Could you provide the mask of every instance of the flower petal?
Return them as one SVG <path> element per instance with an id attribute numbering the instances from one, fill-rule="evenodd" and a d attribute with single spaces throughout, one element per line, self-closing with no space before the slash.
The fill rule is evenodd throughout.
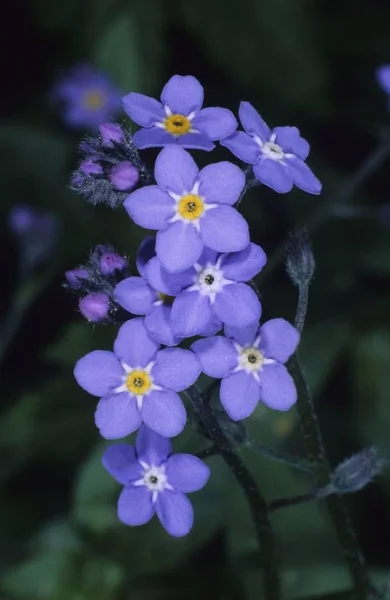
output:
<path id="1" fill-rule="evenodd" d="M 226 254 L 223 258 L 221 266 L 224 277 L 231 280 L 244 282 L 250 280 L 260 272 L 267 262 L 267 258 L 263 249 L 256 244 L 251 243 L 244 249 L 239 252 Z"/>
<path id="2" fill-rule="evenodd" d="M 258 320 L 261 314 L 261 305 L 255 292 L 247 285 L 243 283 L 238 283 L 232 285 L 224 286 L 222 290 L 217 295 L 213 307 L 214 311 L 223 323 L 237 327 L 244 327 Z"/>
<path id="3" fill-rule="evenodd" d="M 209 300 L 207 296 L 202 295 L 196 291 L 184 292 L 177 296 L 173 303 L 171 313 L 171 319 L 172 329 L 175 335 L 182 337 L 189 337 L 199 334 L 208 323 L 211 317 L 211 312 Z"/>
<path id="4" fill-rule="evenodd" d="M 167 437 L 174 437 L 182 432 L 186 423 L 186 412 L 182 401 L 176 392 L 170 390 L 154 391 L 144 397 L 141 411 L 142 417 L 145 423 L 148 427 L 162 436 Z"/>
<path id="5" fill-rule="evenodd" d="M 224 330 L 225 336 L 234 340 L 242 346 L 248 346 L 253 344 L 259 332 L 259 324 L 257 320 L 244 327 L 237 327 L 229 325 L 225 325 Z"/>
<path id="6" fill-rule="evenodd" d="M 128 196 L 124 203 L 124 207 L 129 215 L 137 225 L 149 229 L 157 230 L 164 229 L 167 225 L 167 220 L 171 218 L 174 214 L 174 200 L 157 186 L 146 186 L 137 190 Z"/>
<path id="7" fill-rule="evenodd" d="M 232 112 L 229 109 L 217 107 L 209 107 L 201 110 L 196 115 L 192 121 L 192 126 L 203 134 L 204 134 L 211 140 L 220 140 L 232 134 L 237 127 L 238 123 Z"/>
<path id="8" fill-rule="evenodd" d="M 222 379 L 220 393 L 221 403 L 232 420 L 237 421 L 249 417 L 255 409 L 258 403 L 260 395 L 260 387 L 253 375 L 240 370 L 226 378 Z"/>
<path id="9" fill-rule="evenodd" d="M 113 352 L 96 350 L 86 355 L 77 361 L 74 371 L 74 375 L 77 382 L 82 388 L 91 394 L 99 397 L 108 393 L 113 389 L 117 387 L 121 384 L 123 378 L 124 372 L 118 360 Z"/>
<path id="10" fill-rule="evenodd" d="M 177 145 L 170 145 L 162 149 L 157 157 L 155 165 L 155 178 L 158 185 L 164 191 L 170 190 L 177 194 L 183 194 L 188 193 L 193 189 L 194 185 L 198 178 L 199 170 L 192 156 L 183 148 Z"/>
<path id="11" fill-rule="evenodd" d="M 321 183 L 311 170 L 304 162 L 297 158 L 288 160 L 288 168 L 291 175 L 296 186 L 305 191 L 312 194 L 320 194 L 322 189 L 322 185 Z"/>
<path id="12" fill-rule="evenodd" d="M 139 430 L 136 440 L 136 451 L 139 460 L 144 462 L 150 466 L 159 466 L 164 462 L 165 462 L 172 451 L 172 445 L 170 439 L 167 438 L 160 435 L 143 424 Z"/>
<path id="13" fill-rule="evenodd" d="M 126 310 L 135 315 L 143 315 L 148 314 L 154 310 L 154 302 L 158 299 L 157 294 L 147 283 L 142 277 L 129 277 L 120 282 L 115 288 L 113 294 L 116 301 Z"/>
<path id="14" fill-rule="evenodd" d="M 206 151 L 210 151 L 215 148 L 215 144 L 204 135 L 200 133 L 190 133 L 179 136 L 175 140 L 178 145 L 184 147 L 182 148 L 198 149 Z"/>
<path id="15" fill-rule="evenodd" d="M 288 167 L 275 160 L 266 158 L 262 158 L 253 168 L 254 173 L 257 179 L 262 183 L 270 187 L 275 191 L 279 193 L 287 193 L 293 188 L 293 178 Z"/>
<path id="16" fill-rule="evenodd" d="M 205 463 L 195 456 L 188 454 L 177 453 L 169 457 L 166 468 L 166 472 L 168 483 L 183 493 L 189 493 L 197 491 L 203 488 L 206 484 L 210 475 L 210 469 Z"/>
<path id="17" fill-rule="evenodd" d="M 269 140 L 271 134 L 271 130 L 259 114 L 252 105 L 248 102 L 242 101 L 239 108 L 239 117 L 242 125 L 246 132 L 251 135 L 257 135 L 263 143 Z"/>
<path id="18" fill-rule="evenodd" d="M 276 363 L 264 366 L 260 374 L 260 399 L 265 405 L 273 409 L 283 411 L 289 410 L 295 403 L 297 399 L 297 393 L 294 382 L 284 365 Z"/>
<path id="19" fill-rule="evenodd" d="M 168 346 L 175 346 L 180 343 L 183 339 L 174 335 L 171 325 L 171 307 L 163 304 L 154 308 L 153 312 L 145 316 L 145 326 L 149 334 L 159 343 Z"/>
<path id="20" fill-rule="evenodd" d="M 135 526 L 142 525 L 148 522 L 153 517 L 155 510 L 152 500 L 152 493 L 144 486 L 136 486 L 138 487 L 129 486 L 124 489 L 121 494 L 118 501 L 118 517 L 125 525 Z"/>
<path id="21" fill-rule="evenodd" d="M 377 81 L 380 86 L 386 93 L 390 94 L 390 65 L 386 64 L 387 65 L 383 65 L 376 70 L 376 77 Z"/>
<path id="22" fill-rule="evenodd" d="M 202 328 L 198 335 L 206 337 L 213 336 L 221 330 L 223 325 L 219 318 L 212 312 L 211 312 L 209 321 L 208 322 L 205 327 Z"/>
<path id="23" fill-rule="evenodd" d="M 138 461 L 136 456 L 134 447 L 127 444 L 115 444 L 109 446 L 105 451 L 102 457 L 102 463 L 104 467 L 115 480 L 124 485 L 128 485 L 130 481 L 133 481 L 141 478 L 143 470 Z"/>
<path id="24" fill-rule="evenodd" d="M 175 296 L 181 292 L 183 288 L 189 286 L 193 281 L 195 273 L 194 269 L 177 273 L 169 273 L 163 269 L 161 263 L 157 257 L 155 257 L 150 260 L 145 268 L 145 274 L 149 284 L 157 291 L 171 296 Z"/>
<path id="25" fill-rule="evenodd" d="M 164 387 L 162 388 L 173 390 L 177 392 L 183 391 L 193 384 L 198 378 L 201 372 L 201 367 L 198 358 L 189 350 L 174 348 L 170 348 L 159 351 L 156 356 L 156 361 L 151 372 L 153 379 L 157 385 Z"/>
<path id="26" fill-rule="evenodd" d="M 158 517 L 162 525 L 167 532 L 174 537 L 181 537 L 187 535 L 191 529 L 193 524 L 193 509 L 191 504 L 187 497 L 180 492 L 173 492 L 165 489 L 164 492 L 158 495 L 156 507 Z"/>
<path id="27" fill-rule="evenodd" d="M 103 397 L 99 402 L 95 414 L 95 422 L 102 436 L 106 439 L 120 439 L 132 433 L 138 429 L 142 422 L 140 414 L 138 410 L 135 397 L 130 396 L 129 392 L 122 392 Z"/>
<path id="28" fill-rule="evenodd" d="M 176 144 L 177 142 L 176 138 L 164 129 L 157 127 L 151 127 L 149 128 L 141 129 L 134 133 L 133 138 L 134 143 L 138 149 L 145 149 L 155 147 L 161 147 L 165 146 L 169 144 Z"/>
<path id="29" fill-rule="evenodd" d="M 161 102 L 171 110 L 175 114 L 181 114 L 187 117 L 191 112 L 200 110 L 203 103 L 204 92 L 201 84 L 194 76 L 186 76 L 174 75 L 165 85 L 161 94 Z"/>
<path id="30" fill-rule="evenodd" d="M 132 92 L 122 98 L 122 103 L 125 111 L 136 124 L 146 127 L 151 127 L 154 123 L 163 121 L 166 115 L 163 107 L 161 103 L 155 99 L 142 94 Z"/>
<path id="31" fill-rule="evenodd" d="M 202 367 L 202 371 L 207 375 L 214 378 L 220 378 L 227 377 L 238 364 L 238 354 L 231 341 L 222 336 L 214 336 L 207 338 L 198 340 L 193 343 L 191 348 L 199 358 Z"/>
<path id="32" fill-rule="evenodd" d="M 177 273 L 189 269 L 199 258 L 204 248 L 204 244 L 196 228 L 191 224 L 184 223 L 181 221 L 176 221 L 166 229 L 158 232 L 156 239 L 156 249 L 157 255 L 164 269 L 171 273 Z"/>
<path id="33" fill-rule="evenodd" d="M 261 151 L 259 145 L 254 141 L 252 137 L 245 132 L 237 131 L 230 136 L 220 141 L 221 145 L 227 147 L 233 154 L 246 163 L 253 164 L 257 163 L 261 155 Z"/>
<path id="34" fill-rule="evenodd" d="M 310 149 L 310 145 L 305 139 L 301 137 L 298 128 L 289 126 L 279 127 L 274 128 L 272 133 L 276 136 L 275 143 L 279 145 L 285 153 L 291 153 L 303 160 L 307 159 Z"/>
<path id="35" fill-rule="evenodd" d="M 147 263 L 155 256 L 155 236 L 148 236 L 144 238 L 139 247 L 137 255 L 136 262 L 137 269 L 140 275 L 145 278 L 145 271 Z"/>
<path id="36" fill-rule="evenodd" d="M 156 353 L 160 348 L 160 344 L 149 335 L 146 329 L 142 318 L 135 318 L 124 323 L 120 328 L 116 339 L 114 343 L 114 351 L 119 360 L 124 362 L 131 367 L 145 367 L 153 358 Z"/>
<path id="37" fill-rule="evenodd" d="M 245 174 L 241 169 L 232 163 L 224 161 L 217 163 L 211 164 L 202 169 L 199 174 L 200 187 L 199 188 L 199 195 L 205 198 L 206 203 L 212 203 L 233 205 L 238 200 L 245 185 Z"/>
<path id="38" fill-rule="evenodd" d="M 250 240 L 248 224 L 242 216 L 233 207 L 221 205 L 208 211 L 200 221 L 200 231 L 205 245 L 219 252 L 234 252 L 242 250 L 248 245 Z"/>
<path id="39" fill-rule="evenodd" d="M 275 319 L 272 319 L 263 324 L 260 330 L 260 343 L 259 347 L 266 357 L 276 359 L 278 362 L 285 363 L 296 349 L 300 338 L 299 332 L 288 322 L 280 317 Z"/>

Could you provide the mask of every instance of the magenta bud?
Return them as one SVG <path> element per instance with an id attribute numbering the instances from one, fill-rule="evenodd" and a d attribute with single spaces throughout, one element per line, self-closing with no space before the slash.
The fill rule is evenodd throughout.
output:
<path id="1" fill-rule="evenodd" d="M 115 253 L 107 252 L 102 255 L 100 259 L 100 270 L 103 275 L 108 276 L 113 275 L 116 271 L 120 271 L 124 269 L 126 265 L 126 261 L 125 258 Z"/>
<path id="2" fill-rule="evenodd" d="M 68 284 L 72 289 L 76 289 L 80 288 L 82 284 L 82 280 L 88 279 L 89 275 L 88 270 L 81 268 L 77 269 L 69 270 L 65 272 L 65 277 Z"/>
<path id="3" fill-rule="evenodd" d="M 110 302 L 108 296 L 103 293 L 97 292 L 89 294 L 81 299 L 80 298 L 79 305 L 79 309 L 84 318 L 88 321 L 94 323 L 102 321 L 107 317 L 109 310 L 110 306 Z"/>
<path id="4" fill-rule="evenodd" d="M 80 169 L 84 174 L 89 175 L 99 175 L 103 174 L 103 169 L 101 165 L 91 160 L 83 160 L 80 165 Z"/>
<path id="5" fill-rule="evenodd" d="M 112 146 L 112 142 L 118 143 L 122 142 L 124 138 L 122 128 L 118 124 L 106 122 L 99 125 L 100 134 L 102 139 L 103 144 L 107 146 Z"/>
<path id="6" fill-rule="evenodd" d="M 126 192 L 131 191 L 137 183 L 139 179 L 139 173 L 137 169 L 134 165 L 128 161 L 123 161 L 114 166 L 111 171 L 110 178 L 111 183 L 114 188 L 119 191 Z"/>

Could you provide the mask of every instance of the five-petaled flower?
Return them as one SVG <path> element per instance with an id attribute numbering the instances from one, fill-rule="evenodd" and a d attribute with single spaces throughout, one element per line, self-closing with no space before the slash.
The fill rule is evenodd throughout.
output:
<path id="1" fill-rule="evenodd" d="M 225 336 L 215 336 L 193 342 L 191 348 L 198 356 L 205 374 L 215 378 L 221 378 L 220 397 L 222 405 L 233 420 L 241 420 L 251 415 L 260 400 L 270 408 L 281 411 L 288 410 L 296 402 L 297 394 L 294 383 L 284 364 L 296 349 L 299 341 L 299 333 L 293 326 L 283 319 L 278 318 L 267 321 L 259 328 L 256 323 L 246 328 L 225 327 Z"/>
<path id="2" fill-rule="evenodd" d="M 142 422 L 161 435 L 167 437 L 174 437 L 184 429 L 186 421 L 186 413 L 183 403 L 177 393 L 186 389 L 196 381 L 201 371 L 198 359 L 191 351 L 178 348 L 160 349 L 158 342 L 149 335 L 140 317 L 123 323 L 114 344 L 114 352 L 106 351 L 94 351 L 81 358 L 75 366 L 74 375 L 80 386 L 91 394 L 100 397 L 95 416 L 95 422 L 102 436 L 108 439 L 116 439 L 124 437 L 138 429 Z"/>
<path id="3" fill-rule="evenodd" d="M 121 93 L 112 83 L 106 75 L 87 65 L 81 65 L 68 72 L 55 86 L 52 95 L 54 101 L 62 103 L 62 118 L 70 127 L 77 128 L 97 129 L 101 123 L 119 112 L 121 108 Z"/>
<path id="4" fill-rule="evenodd" d="M 201 149 L 209 151 L 215 147 L 213 141 L 222 139 L 230 135 L 237 127 L 237 122 L 231 111 L 225 108 L 211 107 L 202 109 L 204 92 L 203 88 L 197 79 L 192 76 L 184 76 L 174 75 L 164 87 L 161 96 L 161 102 L 142 94 L 132 92 L 123 98 L 123 105 L 125 110 L 134 122 L 144 128 L 134 134 L 134 141 L 139 149 L 162 146 L 173 143 L 177 143 L 184 147 Z"/>
<path id="5" fill-rule="evenodd" d="M 322 186 L 320 182 L 304 162 L 309 153 L 310 147 L 307 141 L 301 137 L 298 128 L 289 126 L 275 127 L 272 131 L 249 102 L 241 102 L 239 110 L 240 121 L 245 131 L 237 131 L 220 143 L 230 149 L 232 153 L 245 162 L 252 165 L 255 176 L 262 183 L 281 193 L 289 192 L 294 185 L 311 194 L 317 194 L 321 192 Z"/>
<path id="6" fill-rule="evenodd" d="M 147 523 L 156 513 L 162 525 L 171 536 L 180 537 L 189 533 L 193 523 L 193 508 L 185 494 L 201 490 L 206 484 L 210 475 L 210 470 L 201 460 L 190 454 L 173 454 L 170 440 L 161 436 L 142 425 L 137 435 L 135 447 L 125 444 L 110 445 L 103 455 L 102 462 L 107 471 L 120 483 L 125 486 L 118 500 L 118 518 L 127 525 L 138 526 Z"/>
<path id="7" fill-rule="evenodd" d="M 156 253 L 164 268 L 171 273 L 180 272 L 192 267 L 199 258 L 205 246 L 219 252 L 233 252 L 242 250 L 248 246 L 250 240 L 248 226 L 245 220 L 232 205 L 238 200 L 245 185 L 245 176 L 242 170 L 230 162 L 221 162 L 209 165 L 200 171 L 189 153 L 180 147 L 171 145 L 164 148 L 156 158 L 155 177 L 158 185 L 146 186 L 130 194 L 125 201 L 124 206 L 131 218 L 140 226 L 158 231 L 156 238 Z"/>

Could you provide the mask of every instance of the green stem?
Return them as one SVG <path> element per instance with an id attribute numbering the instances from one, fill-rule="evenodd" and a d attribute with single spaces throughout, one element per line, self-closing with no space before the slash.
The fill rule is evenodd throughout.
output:
<path id="1" fill-rule="evenodd" d="M 292 497 L 286 497 L 272 500 L 268 506 L 270 511 L 274 511 L 283 508 L 300 504 L 312 501 L 317 500 L 319 496 L 317 492 L 313 492 Z"/>

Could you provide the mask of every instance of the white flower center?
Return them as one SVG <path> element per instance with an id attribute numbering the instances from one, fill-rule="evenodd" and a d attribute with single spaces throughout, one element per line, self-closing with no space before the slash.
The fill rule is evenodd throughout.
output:
<path id="1" fill-rule="evenodd" d="M 263 353 L 259 350 L 260 336 L 258 336 L 252 346 L 241 346 L 234 341 L 234 345 L 237 351 L 237 365 L 233 372 L 237 372 L 242 370 L 253 375 L 258 382 L 259 380 L 259 375 L 264 365 L 271 364 L 275 362 L 273 359 L 266 358 Z"/>
<path id="2" fill-rule="evenodd" d="M 154 383 L 151 373 L 152 367 L 156 364 L 152 361 L 145 367 L 132 367 L 123 362 L 121 364 L 124 371 L 123 380 L 123 384 L 113 390 L 114 393 L 119 393 L 126 392 L 136 398 L 138 408 L 141 409 L 144 397 L 154 390 L 161 390 L 162 388 Z"/>
<path id="3" fill-rule="evenodd" d="M 211 303 L 214 303 L 216 294 L 220 292 L 224 286 L 233 284 L 235 282 L 224 278 L 223 272 L 220 267 L 220 259 L 218 259 L 217 263 L 213 264 L 209 263 L 205 266 L 201 266 L 197 262 L 194 266 L 197 272 L 195 276 L 195 284 L 186 289 L 189 291 L 199 291 L 200 294 L 210 298 Z"/>
<path id="4" fill-rule="evenodd" d="M 166 489 L 172 490 L 173 488 L 168 482 L 166 473 L 165 472 L 165 464 L 159 466 L 149 465 L 143 461 L 139 461 L 144 471 L 141 479 L 140 479 L 132 483 L 135 487 L 144 486 L 152 493 L 152 498 L 153 502 L 156 502 L 158 494 L 162 492 Z"/>
<path id="5" fill-rule="evenodd" d="M 284 153 L 281 147 L 277 144 L 273 142 L 266 142 L 262 147 L 262 152 L 265 157 L 275 160 L 279 161 L 283 159 L 284 157 Z"/>

